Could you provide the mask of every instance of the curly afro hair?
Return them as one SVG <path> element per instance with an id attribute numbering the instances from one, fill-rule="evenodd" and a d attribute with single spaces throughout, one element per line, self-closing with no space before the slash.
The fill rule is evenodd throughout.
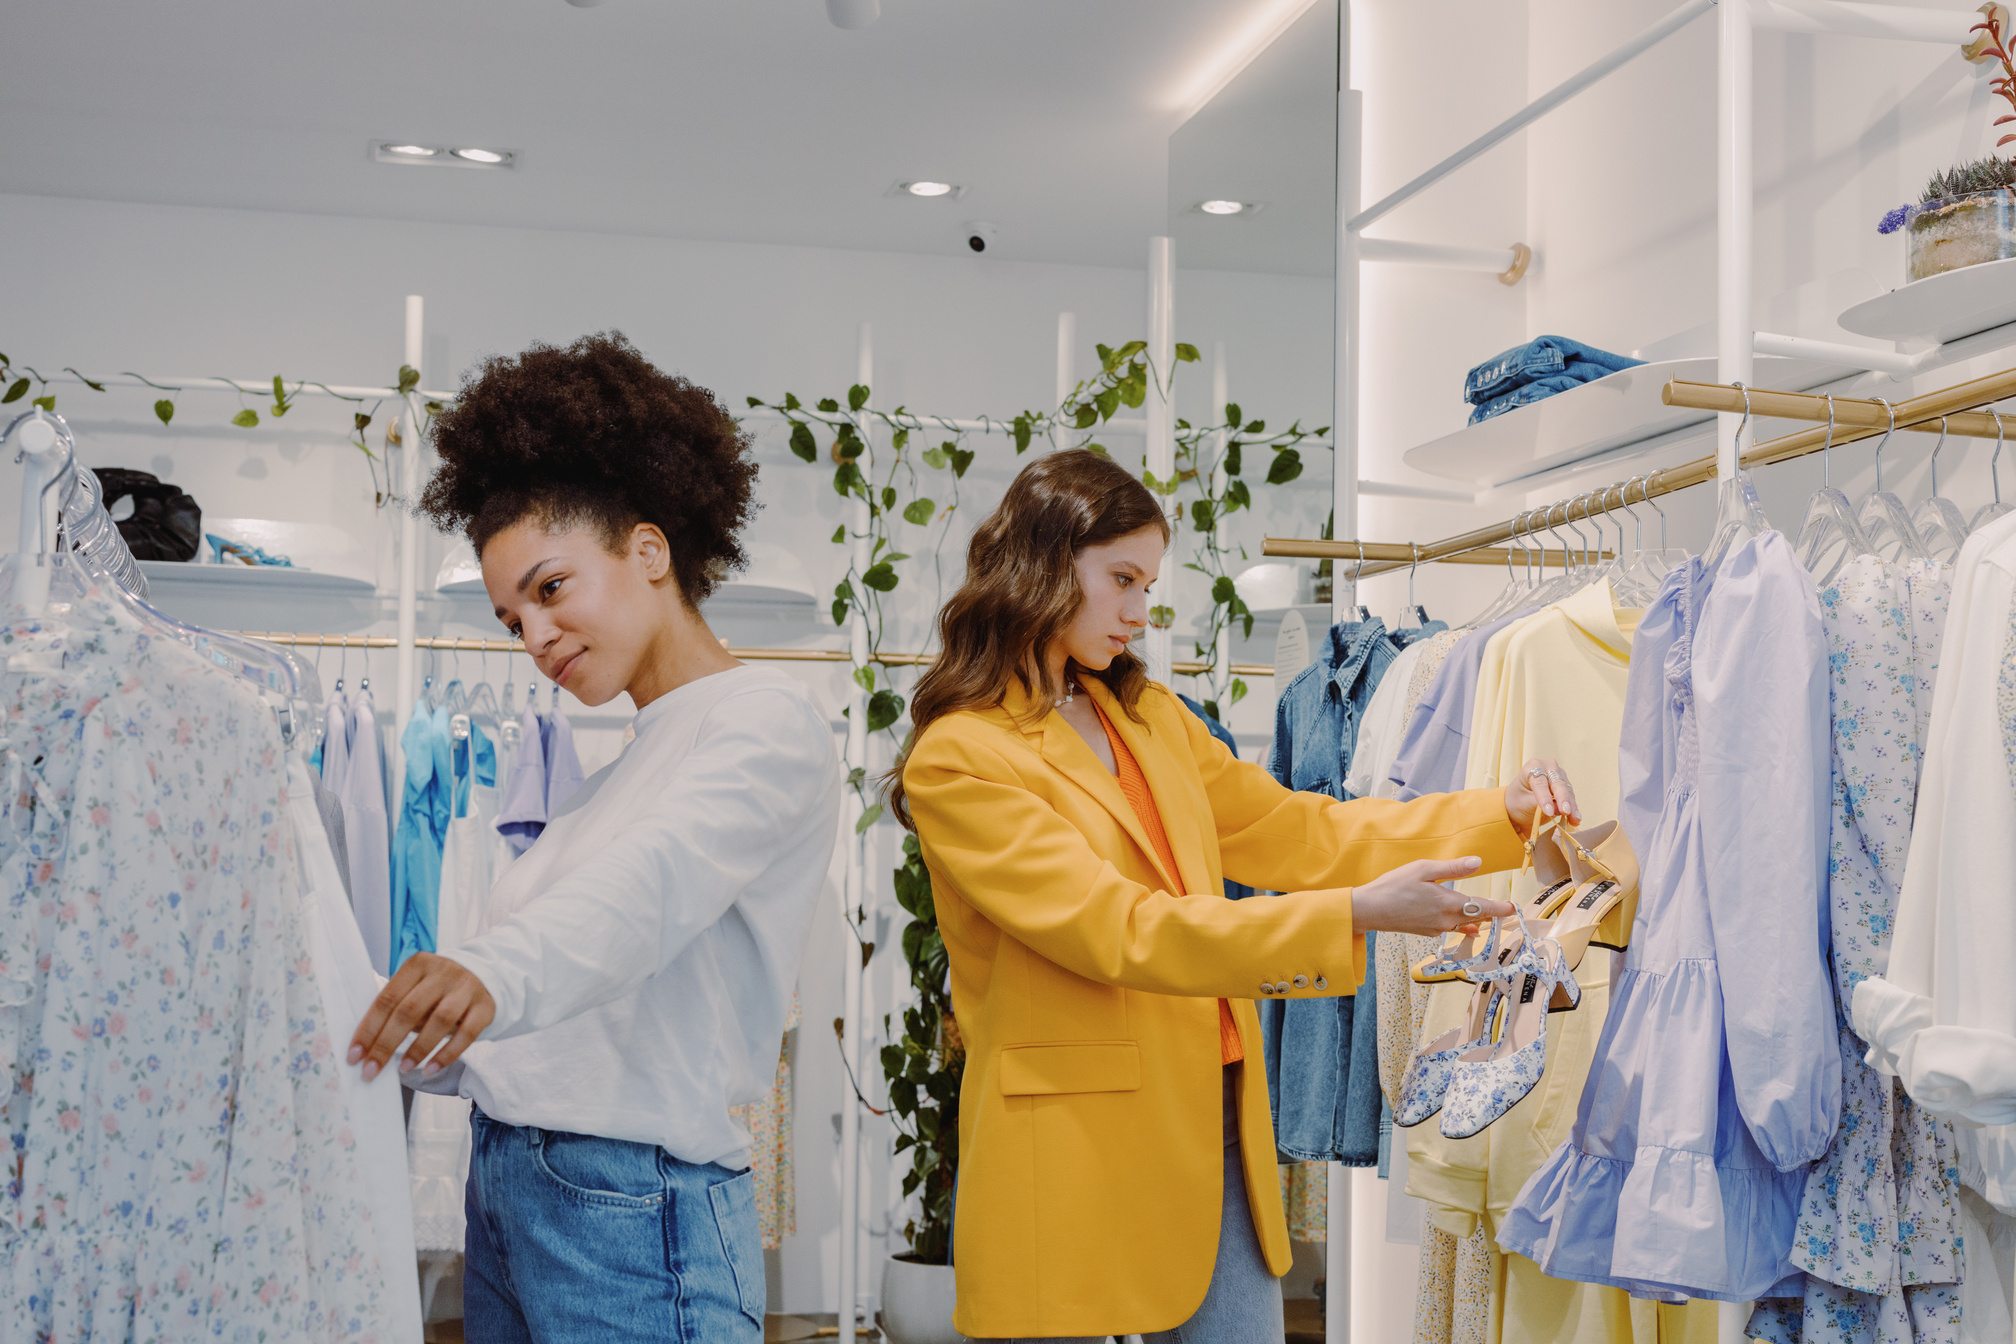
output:
<path id="1" fill-rule="evenodd" d="M 444 530 L 464 532 L 479 553 L 496 534 L 530 516 L 550 528 L 593 525 L 610 551 L 620 554 L 638 522 L 654 524 L 667 538 L 673 571 L 685 601 L 696 609 L 725 575 L 747 563 L 736 535 L 752 513 L 752 490 L 757 471 L 748 436 L 711 392 L 649 363 L 621 332 L 585 336 L 564 349 L 536 343 L 515 358 L 492 357 L 465 379 L 456 403 L 434 421 L 433 437 L 441 462 L 421 497 L 420 509 Z"/>

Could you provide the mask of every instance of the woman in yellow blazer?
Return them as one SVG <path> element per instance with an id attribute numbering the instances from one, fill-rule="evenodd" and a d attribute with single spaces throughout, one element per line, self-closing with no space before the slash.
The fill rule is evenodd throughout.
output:
<path id="1" fill-rule="evenodd" d="M 1539 809 L 1575 817 L 1572 791 L 1551 762 L 1533 762 L 1516 785 L 1395 803 L 1292 792 L 1229 752 L 1126 650 L 1141 627 L 1169 533 L 1155 496 L 1103 455 L 1065 450 L 1032 462 L 972 539 L 965 582 L 939 616 L 943 653 L 911 697 L 916 730 L 889 790 L 894 811 L 918 833 L 950 962 L 952 1004 L 966 1046 L 954 1235 L 958 1329 L 972 1338 L 1091 1339 L 1113 1334 L 1261 1344 L 1283 1338 L 1278 1278 L 1290 1266 L 1254 998 L 1351 994 L 1364 977 L 1366 928 L 1433 934 L 1511 912 L 1501 901 L 1470 901 L 1438 882 L 1521 863 L 1521 819 Z M 1222 897 L 1225 876 L 1287 896 L 1232 902 Z"/>

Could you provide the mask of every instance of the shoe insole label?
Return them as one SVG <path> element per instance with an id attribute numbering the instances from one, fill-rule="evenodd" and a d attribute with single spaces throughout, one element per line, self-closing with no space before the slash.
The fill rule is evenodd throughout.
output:
<path id="1" fill-rule="evenodd" d="M 1538 977 L 1528 973 L 1523 978 L 1523 983 L 1519 1000 L 1522 1005 L 1531 1002 L 1535 994 L 1538 983 Z"/>
<path id="2" fill-rule="evenodd" d="M 1591 908 L 1610 890 L 1614 889 L 1618 884 L 1613 881 L 1605 880 L 1597 883 L 1581 901 L 1577 903 L 1577 910 L 1587 910 Z"/>

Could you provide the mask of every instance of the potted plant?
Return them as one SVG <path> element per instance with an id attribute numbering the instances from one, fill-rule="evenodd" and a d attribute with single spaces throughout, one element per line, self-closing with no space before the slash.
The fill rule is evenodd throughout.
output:
<path id="1" fill-rule="evenodd" d="M 1931 176 L 1917 202 L 1890 211 L 1879 224 L 1880 234 L 1908 228 L 1907 281 L 1917 281 L 1942 272 L 2016 256 L 2016 163 L 1993 155 Z M 2016 122 L 2016 63 L 2012 63 L 2006 34 L 2010 12 L 1999 4 L 1983 4 L 1984 21 L 1972 29 L 1977 36 L 1964 50 L 1970 61 L 1996 60 L 2002 72 L 1991 84 L 1993 90 L 2011 109 L 1994 121 L 1996 127 Z M 1996 150 L 2016 140 L 2016 132 L 1999 137 Z"/>
<path id="2" fill-rule="evenodd" d="M 903 931 L 901 946 L 918 1002 L 903 1011 L 903 1033 L 880 1050 L 890 1101 L 890 1113 L 899 1131 L 894 1151 L 912 1153 L 911 1168 L 904 1178 L 903 1193 L 919 1197 L 919 1211 L 904 1228 L 909 1251 L 891 1256 L 885 1265 L 882 1287 L 882 1324 L 893 1344 L 962 1344 L 964 1337 L 953 1328 L 952 1218 L 958 1159 L 958 1109 L 965 1055 L 950 1001 L 948 956 L 937 923 L 930 879 L 914 834 L 903 839 L 904 863 L 893 873 L 896 899 L 913 918 Z M 885 1017 L 885 1036 L 892 1025 Z"/>

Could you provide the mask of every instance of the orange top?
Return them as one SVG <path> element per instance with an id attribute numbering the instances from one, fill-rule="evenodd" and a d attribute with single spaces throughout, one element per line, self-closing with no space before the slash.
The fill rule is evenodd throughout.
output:
<path id="1" fill-rule="evenodd" d="M 1168 872 L 1178 873 L 1178 866 L 1158 809 L 1141 768 L 1102 710 L 1093 704 L 1114 755 L 1120 787 L 1147 833 L 1158 857 Z M 1218 1002 L 1221 1051 L 1221 1065 L 1243 1061 L 1243 1045 L 1227 1001 L 1221 998 Z"/>

